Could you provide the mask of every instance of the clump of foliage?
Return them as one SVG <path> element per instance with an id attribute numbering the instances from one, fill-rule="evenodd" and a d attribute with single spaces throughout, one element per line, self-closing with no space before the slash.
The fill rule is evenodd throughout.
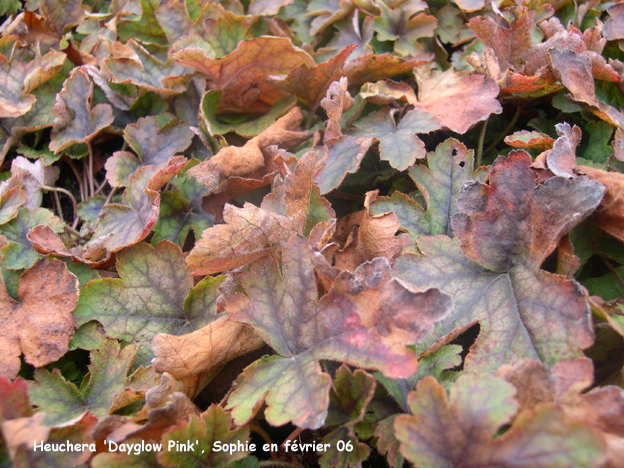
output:
<path id="1" fill-rule="evenodd" d="M 624 3 L 611 1 L 359 0 L 63 0 L 0 0 L 0 346 L 0 466 L 30 467 L 403 467 L 624 467 L 624 358 Z M 37 443 L 80 447 L 74 450 L 44 451 Z"/>

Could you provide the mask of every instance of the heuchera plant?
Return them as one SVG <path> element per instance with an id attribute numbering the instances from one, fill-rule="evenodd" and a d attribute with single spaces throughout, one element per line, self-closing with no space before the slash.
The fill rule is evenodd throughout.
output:
<path id="1" fill-rule="evenodd" d="M 624 437 L 624 3 L 618 1 L 440 0 L 0 0 L 0 467 L 33 468 L 283 467 L 550 468 L 622 468 Z"/>

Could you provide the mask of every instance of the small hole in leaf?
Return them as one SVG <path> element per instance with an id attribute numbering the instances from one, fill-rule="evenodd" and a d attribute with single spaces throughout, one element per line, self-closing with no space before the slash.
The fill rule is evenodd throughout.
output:
<path id="1" fill-rule="evenodd" d="M 465 166 L 465 162 L 463 161 L 462 160 L 459 164 L 459 167 L 463 168 Z"/>
<path id="2" fill-rule="evenodd" d="M 457 156 L 458 152 L 457 149 L 453 149 L 452 151 L 452 155 L 453 157 Z"/>

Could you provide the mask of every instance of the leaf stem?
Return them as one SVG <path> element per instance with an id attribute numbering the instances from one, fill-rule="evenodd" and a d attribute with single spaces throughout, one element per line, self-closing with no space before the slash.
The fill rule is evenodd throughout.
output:
<path id="1" fill-rule="evenodd" d="M 480 133 L 478 143 L 475 165 L 474 170 L 478 169 L 482 164 L 483 148 L 484 142 L 487 126 L 489 119 L 486 119 L 483 123 Z"/>
<path id="2" fill-rule="evenodd" d="M 69 197 L 72 203 L 73 207 L 73 220 L 72 229 L 76 227 L 79 219 L 77 215 L 77 203 L 75 197 L 68 191 L 62 188 L 57 187 L 53 187 L 42 185 L 41 188 L 48 191 L 57 192 L 63 193 Z M 58 207 L 60 213 L 61 207 L 58 201 Z M 61 217 L 62 220 L 62 214 Z"/>
<path id="3" fill-rule="evenodd" d="M 258 434 L 267 444 L 271 445 L 272 441 L 270 437 L 265 430 L 256 423 L 252 422 L 248 424 L 249 429 L 254 432 Z M 272 451 L 271 450 L 270 455 L 273 460 L 277 460 L 277 454 Z"/>
<path id="4" fill-rule="evenodd" d="M 281 446 L 284 447 L 284 444 L 288 441 L 294 441 L 299 435 L 299 434 L 304 430 L 298 427 L 282 442 Z"/>
<path id="5" fill-rule="evenodd" d="M 515 115 L 507 126 L 498 136 L 488 147 L 483 153 L 486 154 L 496 147 L 500 141 L 504 139 L 505 136 L 507 136 L 508 132 L 513 128 L 517 121 L 521 113 L 522 106 L 518 106 Z"/>
<path id="6" fill-rule="evenodd" d="M 79 232 L 78 232 L 73 228 L 66 224 L 65 223 L 64 227 L 69 233 L 73 235 L 79 239 L 83 238 L 82 237 Z"/>
<path id="7" fill-rule="evenodd" d="M 81 201 L 85 200 L 84 188 L 82 178 L 78 172 L 76 168 L 69 157 L 68 158 L 66 162 L 70 167 L 74 174 L 77 180 L 79 187 Z"/>
<path id="8" fill-rule="evenodd" d="M 111 191 L 110 192 L 105 201 L 104 205 L 105 205 L 109 204 L 113 197 L 117 189 L 117 187 L 112 187 Z"/>
<path id="9" fill-rule="evenodd" d="M 267 467 L 272 466 L 288 468 L 302 468 L 301 465 L 286 461 L 276 460 L 265 460 L 263 461 L 259 461 L 258 466 L 261 467 Z"/>
<path id="10" fill-rule="evenodd" d="M 52 193 L 56 207 L 56 210 L 60 219 L 64 222 L 65 221 L 63 215 L 59 197 L 57 191 L 52 191 Z"/>
<path id="11" fill-rule="evenodd" d="M 105 186 L 107 182 L 108 182 L 106 178 L 105 178 L 101 185 L 97 188 L 94 194 L 94 195 L 98 195 L 102 190 Z"/>
<path id="12" fill-rule="evenodd" d="M 88 178 L 90 194 L 90 197 L 93 197 L 95 195 L 95 191 L 93 173 L 93 151 L 91 146 L 91 142 L 87 139 L 86 143 L 88 151 Z"/>
<path id="13" fill-rule="evenodd" d="M 598 255 L 605 264 L 609 270 L 613 273 L 616 279 L 620 284 L 624 289 L 624 281 L 621 277 L 617 271 L 611 264 L 606 257 L 602 256 L 604 255 Z"/>

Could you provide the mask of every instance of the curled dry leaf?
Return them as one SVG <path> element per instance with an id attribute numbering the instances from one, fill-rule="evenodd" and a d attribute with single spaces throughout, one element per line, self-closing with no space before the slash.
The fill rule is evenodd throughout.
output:
<path id="1" fill-rule="evenodd" d="M 24 355 L 25 361 L 37 367 L 41 367 L 57 360 L 66 353 L 73 334 L 74 325 L 72 315 L 78 300 L 78 279 L 68 271 L 66 265 L 57 260 L 44 258 L 38 261 L 21 276 L 18 289 L 19 302 L 14 300 L 8 294 L 3 281 L 0 287 L 2 323 L 0 338 L 4 351 L 0 360 L 0 375 L 14 379 L 20 368 L 20 355 Z"/>
<path id="2" fill-rule="evenodd" d="M 276 182 L 275 193 L 266 196 L 260 208 L 248 203 L 242 208 L 226 205 L 223 214 L 225 224 L 217 225 L 206 230 L 187 258 L 188 267 L 193 269 L 195 275 L 205 275 L 239 267 L 266 254 L 275 246 L 285 245 L 293 233 L 303 233 L 309 210 L 311 197 L 314 198 L 312 179 L 316 162 L 316 152 L 307 152 L 292 169 L 283 164 L 283 179 Z"/>
<path id="3" fill-rule="evenodd" d="M 330 84 L 327 90 L 327 95 L 320 101 L 320 105 L 323 107 L 327 114 L 328 118 L 325 124 L 325 134 L 324 138 L 325 142 L 330 141 L 342 136 L 340 125 L 340 120 L 343 114 L 353 107 L 354 101 L 348 91 L 348 81 L 346 77 L 342 77 L 339 81 L 335 81 Z"/>
<path id="4" fill-rule="evenodd" d="M 442 236 L 418 238 L 417 246 L 424 255 L 406 255 L 398 258 L 394 263 L 395 274 L 419 287 L 438 287 L 453 297 L 455 308 L 448 320 L 438 324 L 427 345 L 438 339 L 445 342 L 475 323 L 480 323 L 480 334 L 465 361 L 466 368 L 479 372 L 495 371 L 502 364 L 517 361 L 527 356 L 533 356 L 550 366 L 562 359 L 575 357 L 593 342 L 588 304 L 578 284 L 540 269 L 541 264 L 556 247 L 560 238 L 594 210 L 602 198 L 604 190 L 601 185 L 586 178 L 567 179 L 556 177 L 535 188 L 530 156 L 521 150 L 516 150 L 507 158 L 498 158 L 490 174 L 490 184 L 472 183 L 463 186 L 458 202 L 458 213 L 452 217 L 452 228 L 461 243 Z"/>
<path id="5" fill-rule="evenodd" d="M 20 184 L 24 190 L 27 202 L 23 205 L 30 210 L 40 207 L 42 199 L 42 192 L 45 187 L 53 186 L 59 176 L 60 168 L 53 166 L 44 166 L 43 161 L 40 159 L 32 163 L 25 158 L 18 156 L 11 163 L 11 174 L 15 180 L 12 184 Z"/>
<path id="6" fill-rule="evenodd" d="M 152 362 L 156 371 L 168 373 L 180 382 L 185 393 L 192 397 L 196 396 L 218 372 L 224 364 L 237 357 L 260 348 L 265 342 L 247 325 L 232 321 L 228 316 L 223 316 L 200 329 L 186 335 L 176 336 L 165 334 L 159 334 L 154 337 L 152 344 L 152 349 L 155 357 Z"/>
<path id="7" fill-rule="evenodd" d="M 530 148 L 544 150 L 551 149 L 555 140 L 542 132 L 522 130 L 514 133 L 505 137 L 504 142 L 512 147 L 525 149 Z"/>
<path id="8" fill-rule="evenodd" d="M 259 360 L 247 368 L 237 380 L 236 387 L 227 402 L 237 424 L 244 424 L 256 413 L 263 401 L 268 405 L 264 415 L 271 425 L 282 425 L 290 421 L 302 428 L 318 428 L 324 423 L 327 413 L 331 378 L 320 369 L 318 359 L 338 360 L 362 367 L 378 369 L 389 377 L 407 377 L 417 370 L 416 356 L 404 345 L 422 340 L 432 328 L 434 323 L 445 317 L 450 306 L 449 298 L 435 289 L 417 293 L 410 285 L 391 278 L 389 262 L 384 258 L 377 258 L 360 266 L 354 273 L 342 272 L 336 279 L 330 292 L 318 302 L 312 260 L 313 253 L 305 239 L 294 235 L 282 253 L 283 267 L 281 272 L 275 260 L 270 257 L 257 261 L 241 277 L 241 283 L 249 297 L 237 293 L 226 298 L 225 308 L 230 318 L 251 325 L 279 354 Z"/>
<path id="9" fill-rule="evenodd" d="M 396 215 L 391 212 L 382 213 L 374 215 L 371 212 L 371 205 L 377 199 L 378 191 L 367 192 L 364 204 L 365 210 L 356 227 L 354 226 L 342 250 L 336 252 L 336 267 L 342 270 L 354 271 L 362 263 L 378 257 L 384 257 L 391 263 L 400 253 L 403 247 L 403 241 L 395 235 L 400 226 Z"/>
<path id="10" fill-rule="evenodd" d="M 342 50 L 329 60 L 311 68 L 307 65 L 303 64 L 292 71 L 284 78 L 273 77 L 272 81 L 277 87 L 295 95 L 303 100 L 309 108 L 311 113 L 314 113 L 331 84 L 338 81 L 343 74 L 342 69 L 347 59 L 357 45 L 353 44 Z"/>
<path id="11" fill-rule="evenodd" d="M 2 424 L 2 431 L 6 438 L 15 468 L 63 468 L 84 465 L 92 454 L 87 450 L 82 450 L 83 444 L 92 444 L 91 434 L 98 419 L 86 412 L 76 418 L 64 424 L 49 427 L 42 424 L 44 413 L 36 413 L 28 418 L 23 418 L 7 421 Z M 40 449 L 34 450 L 35 442 L 39 443 L 62 444 L 79 444 L 80 450 L 49 452 Z"/>
<path id="12" fill-rule="evenodd" d="M 311 137 L 311 133 L 307 131 L 298 131 L 299 126 L 303 118 L 299 108 L 295 107 L 284 116 L 279 119 L 271 126 L 250 140 L 242 147 L 228 146 L 212 157 L 189 170 L 188 175 L 204 185 L 210 191 L 214 191 L 222 180 L 234 176 L 244 176 L 252 173 L 263 167 L 265 163 L 263 151 L 267 146 L 276 145 L 286 149 L 293 149 Z"/>
<path id="13" fill-rule="evenodd" d="M 590 468 L 604 453 L 604 445 L 596 432 L 582 424 L 567 421 L 562 411 L 554 405 L 541 406 L 534 412 L 521 412 L 512 420 L 517 411 L 518 405 L 514 398 L 515 390 L 512 385 L 500 378 L 485 375 L 481 376 L 463 375 L 452 385 L 448 399 L 443 387 L 431 377 L 427 377 L 420 382 L 415 392 L 410 393 L 408 400 L 412 415 L 402 415 L 396 418 L 394 425 L 397 438 L 401 441 L 401 454 L 417 466 L 480 466 L 548 468 L 570 466 Z M 502 436 L 494 437 L 497 431 L 506 424 L 512 425 Z"/>

